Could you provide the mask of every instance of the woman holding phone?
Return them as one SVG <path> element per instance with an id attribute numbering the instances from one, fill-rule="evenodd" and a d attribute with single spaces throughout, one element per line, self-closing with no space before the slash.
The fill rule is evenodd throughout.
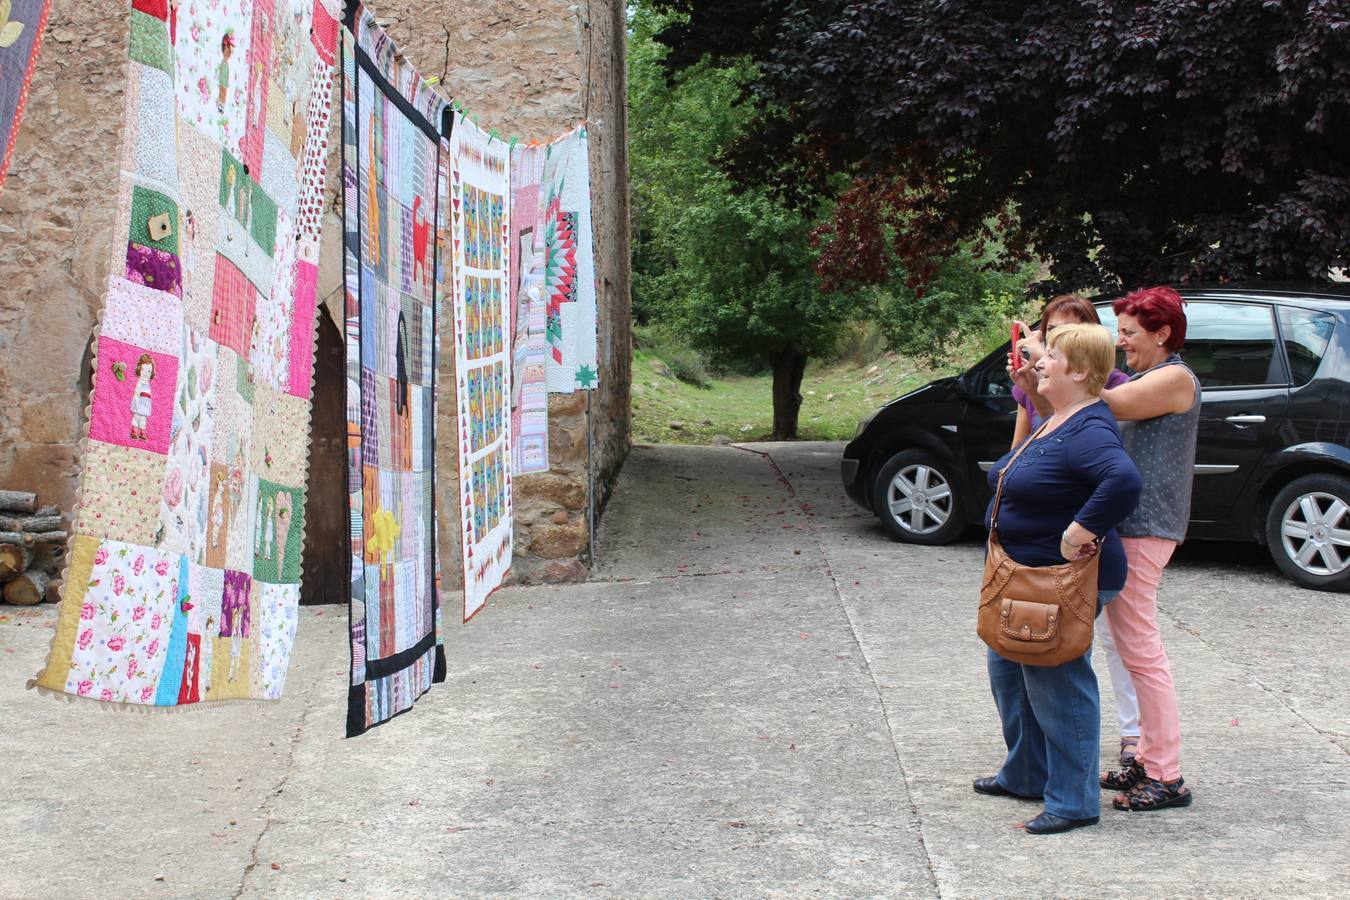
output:
<path id="1" fill-rule="evenodd" d="M 1138 701 L 1129 673 L 1116 648 L 1107 618 L 1101 616 L 1097 623 L 1097 634 L 1101 647 L 1105 650 L 1118 719 L 1120 736 L 1119 753 L 1120 764 L 1127 767 L 1135 758 L 1140 733 Z M 1034 331 L 1021 322 L 1014 322 L 1014 328 L 1028 337 L 1019 346 L 1027 351 L 1023 356 L 1022 365 L 1028 372 L 1043 353 L 1049 335 L 1062 326 L 1073 324 L 1101 324 L 1095 305 L 1081 296 L 1069 294 L 1057 296 L 1048 301 L 1043 310 L 1039 329 Z M 1031 396 L 1020 385 L 1015 385 L 1012 392 L 1018 408 L 1012 447 L 1019 447 L 1043 420 Z M 1129 375 L 1114 367 L 1104 384 L 1107 391 L 1127 382 Z"/>

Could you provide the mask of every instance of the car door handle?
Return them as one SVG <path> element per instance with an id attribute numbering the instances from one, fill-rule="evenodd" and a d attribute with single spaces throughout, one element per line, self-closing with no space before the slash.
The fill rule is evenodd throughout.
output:
<path id="1" fill-rule="evenodd" d="M 1263 415 L 1240 414 L 1231 416 L 1225 418 L 1225 422 L 1240 425 L 1260 424 L 1266 422 L 1266 417 Z"/>

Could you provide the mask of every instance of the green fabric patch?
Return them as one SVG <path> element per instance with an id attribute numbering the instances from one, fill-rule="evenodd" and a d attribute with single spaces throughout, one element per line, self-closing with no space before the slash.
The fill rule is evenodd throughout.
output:
<path id="1" fill-rule="evenodd" d="M 132 193 L 130 236 L 130 242 L 175 254 L 179 254 L 179 224 L 178 209 L 176 203 L 164 194 L 141 186 L 134 186 Z M 168 215 L 170 230 L 168 236 L 160 240 L 152 240 L 149 228 L 149 220 L 160 215 Z"/>
<path id="2" fill-rule="evenodd" d="M 254 545 L 253 579 L 269 583 L 299 583 L 301 568 L 301 548 L 304 530 L 302 489 L 288 488 L 260 478 L 258 484 Z"/>
<path id="3" fill-rule="evenodd" d="M 167 24 L 162 20 L 133 9 L 131 13 L 129 54 L 131 59 L 142 64 L 164 71 L 172 78 L 174 74 L 172 52 Z"/>
<path id="4" fill-rule="evenodd" d="M 276 202 L 266 195 L 262 188 L 247 172 L 244 164 L 227 151 L 222 151 L 221 176 L 218 193 L 218 201 L 225 211 L 248 230 L 259 247 L 270 257 L 275 252 L 278 209 Z"/>
<path id="5" fill-rule="evenodd" d="M 255 386 L 252 380 L 252 370 L 249 358 L 243 355 L 236 354 L 237 367 L 236 374 L 236 390 L 243 400 L 252 406 L 255 400 Z"/>

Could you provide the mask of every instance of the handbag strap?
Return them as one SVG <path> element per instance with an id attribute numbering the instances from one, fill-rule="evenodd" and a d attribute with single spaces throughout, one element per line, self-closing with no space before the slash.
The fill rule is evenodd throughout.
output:
<path id="1" fill-rule="evenodd" d="M 1005 476 L 1017 459 L 1033 441 L 1037 439 L 1049 424 L 1050 419 L 1049 416 L 1031 436 L 1026 439 L 1000 471 L 995 496 L 991 513 L 991 519 L 990 528 L 991 534 L 996 534 L 997 528 L 997 519 L 1002 495 Z"/>

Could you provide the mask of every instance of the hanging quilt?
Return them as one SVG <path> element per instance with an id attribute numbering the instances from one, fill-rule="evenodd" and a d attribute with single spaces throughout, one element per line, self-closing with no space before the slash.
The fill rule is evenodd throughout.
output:
<path id="1" fill-rule="evenodd" d="M 470 120 L 456 113 L 450 139 L 454 301 L 456 322 L 456 371 L 459 431 L 459 476 L 466 621 L 482 607 L 490 593 L 501 584 L 511 562 L 512 546 L 511 435 L 509 419 L 511 348 L 508 342 L 511 258 L 509 208 L 509 150 L 506 144 L 482 131 Z"/>
<path id="2" fill-rule="evenodd" d="M 513 348 L 511 394 L 511 431 L 513 474 L 524 474 L 548 471 L 548 456 L 546 363 L 547 355 L 544 261 L 544 243 L 539 200 L 545 150 L 540 144 L 513 147 L 510 173 L 511 195 L 510 219 L 512 228 L 511 297 Z"/>
<path id="3" fill-rule="evenodd" d="M 114 703 L 169 707 L 210 701 L 280 698 L 294 638 L 300 589 L 315 326 L 315 296 L 328 129 L 338 24 L 325 0 L 280 0 L 225 4 L 212 0 L 134 0 L 118 208 L 120 234 L 99 330 L 82 479 L 59 619 L 46 667 L 33 683 L 40 688 Z"/>
<path id="4" fill-rule="evenodd" d="M 442 100 L 404 59 L 365 7 L 356 7 L 352 23 L 356 34 L 343 30 L 343 141 L 346 352 L 351 569 L 350 619 L 352 663 L 346 733 L 356 736 L 410 708 L 417 698 L 445 676 L 445 658 L 439 635 L 435 510 L 435 409 L 438 311 L 435 234 L 439 233 Z"/>
<path id="5" fill-rule="evenodd" d="M 547 306 L 547 391 L 555 393 L 571 393 L 577 389 L 592 389 L 598 385 L 596 292 L 591 220 L 591 204 L 587 134 L 584 125 L 550 143 L 545 150 L 540 199 L 544 244 L 545 299 Z"/>
<path id="6" fill-rule="evenodd" d="M 0 155 L 0 190 L 4 186 L 27 99 L 27 95 L 51 6 L 51 0 L 0 0 L 0 146 L 4 147 Z"/>

